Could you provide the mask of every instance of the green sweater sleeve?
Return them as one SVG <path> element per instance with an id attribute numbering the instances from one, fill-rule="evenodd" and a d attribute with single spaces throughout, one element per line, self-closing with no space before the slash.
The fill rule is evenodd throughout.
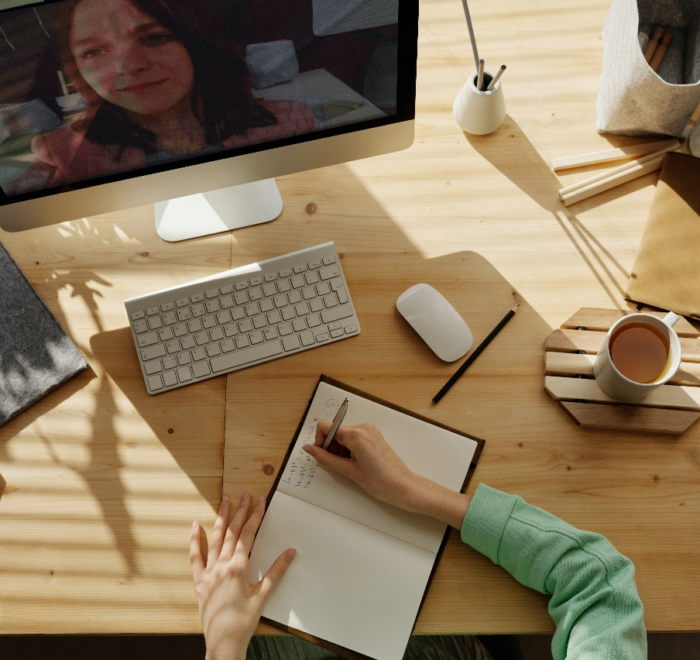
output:
<path id="1" fill-rule="evenodd" d="M 508 571 L 521 583 L 542 593 L 551 595 L 548 608 L 557 628 L 551 646 L 554 660 L 567 658 L 579 660 L 635 660 L 648 657 L 642 605 L 636 589 L 633 563 L 618 552 L 603 536 L 575 528 L 555 516 L 528 504 L 520 497 L 504 493 L 480 484 L 464 518 L 461 530 L 462 540 Z"/>

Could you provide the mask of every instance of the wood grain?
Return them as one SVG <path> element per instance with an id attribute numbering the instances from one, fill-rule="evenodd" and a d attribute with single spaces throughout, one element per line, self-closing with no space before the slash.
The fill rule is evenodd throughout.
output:
<path id="1" fill-rule="evenodd" d="M 594 430 L 618 430 L 628 432 L 651 433 L 667 433 L 677 435 L 684 433 L 694 423 L 700 418 L 700 412 L 654 408 L 638 406 L 610 405 L 590 403 L 562 401 L 561 406 L 572 418 L 581 427 Z"/>
<path id="2" fill-rule="evenodd" d="M 697 631 L 700 618 L 700 429 L 695 426 L 679 437 L 641 435 L 635 432 L 592 432 L 578 426 L 541 387 L 544 339 L 582 307 L 630 310 L 624 292 L 654 193 L 654 174 L 564 209 L 557 190 L 594 172 L 589 167 L 555 176 L 548 165 L 553 158 L 631 145 L 640 139 L 600 135 L 593 128 L 602 54 L 601 30 L 610 2 L 503 1 L 496 12 L 489 2 L 470 5 L 481 51 L 509 67 L 502 81 L 508 113 L 503 126 L 491 136 L 464 135 L 452 118 L 452 102 L 471 71 L 471 49 L 460 3 L 449 0 L 421 1 L 415 144 L 404 152 L 278 178 L 286 210 L 274 223 L 179 244 L 166 244 L 154 236 L 151 206 L 17 234 L 0 233 L 1 240 L 89 361 L 91 372 L 61 388 L 0 430 L 0 468 L 8 484 L 0 505 L 1 633 L 169 633 L 202 632 L 187 556 L 192 519 L 211 529 L 222 491 L 235 498 L 246 488 L 259 495 L 267 492 L 320 372 L 487 440 L 474 480 L 519 495 L 575 525 L 604 535 L 634 563 L 648 631 Z M 326 241 L 335 240 L 363 328 L 359 337 L 150 398 L 139 374 L 122 302 L 125 298 Z M 553 630 L 545 596 L 527 589 L 452 534 L 417 622 L 417 633 L 545 633 Z M 394 309 L 397 296 L 416 282 L 430 282 L 454 304 L 480 342 L 512 306 L 514 290 L 524 303 L 517 315 L 436 407 L 430 400 L 457 367 L 436 358 Z"/>

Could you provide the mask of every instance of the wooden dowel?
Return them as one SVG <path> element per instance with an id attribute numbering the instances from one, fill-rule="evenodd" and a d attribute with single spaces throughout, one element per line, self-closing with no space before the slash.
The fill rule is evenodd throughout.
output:
<path id="1" fill-rule="evenodd" d="M 645 49 L 644 50 L 644 57 L 647 62 L 650 62 L 663 36 L 664 32 L 663 27 L 657 27 L 649 40 Z"/>
<path id="2" fill-rule="evenodd" d="M 664 154 L 648 162 L 630 167 L 621 172 L 561 197 L 564 206 L 568 206 L 608 190 L 657 170 L 661 167 L 666 154 Z"/>
<path id="3" fill-rule="evenodd" d="M 562 197 L 597 182 L 608 178 L 618 173 L 623 172 L 639 164 L 643 164 L 668 152 L 673 151 L 679 148 L 681 144 L 676 140 L 672 140 L 666 148 L 661 149 L 638 159 L 601 173 L 565 187 L 559 191 L 560 197 Z"/>
<path id="4" fill-rule="evenodd" d="M 589 165 L 598 164 L 629 158 L 634 158 L 646 155 L 665 148 L 673 144 L 677 148 L 679 144 L 678 140 L 672 139 L 667 140 L 662 140 L 649 143 L 642 143 L 625 147 L 611 149 L 556 159 L 552 159 L 552 168 L 555 172 L 561 170 Z"/>
<path id="5" fill-rule="evenodd" d="M 672 33 L 665 31 L 662 40 L 655 51 L 652 58 L 649 63 L 650 68 L 655 72 L 657 72 L 665 56 L 668 47 L 671 42 L 673 37 Z"/>

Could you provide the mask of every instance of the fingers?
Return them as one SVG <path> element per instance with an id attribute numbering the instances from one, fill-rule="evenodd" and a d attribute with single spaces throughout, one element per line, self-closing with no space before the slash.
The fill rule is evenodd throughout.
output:
<path id="1" fill-rule="evenodd" d="M 230 502 L 228 498 L 224 496 L 221 503 L 216 521 L 211 536 L 208 556 L 207 565 L 213 565 L 220 555 L 225 532 L 228 525 Z"/>
<path id="2" fill-rule="evenodd" d="M 220 555 L 220 559 L 227 561 L 232 557 L 242 529 L 246 521 L 248 514 L 250 502 L 250 494 L 246 491 L 243 495 L 240 503 L 226 532 Z"/>
<path id="3" fill-rule="evenodd" d="M 195 583 L 199 583 L 205 570 L 205 564 L 201 549 L 200 532 L 201 528 L 196 520 L 192 525 L 190 544 L 190 552 L 189 554 L 192 572 Z"/>
<path id="4" fill-rule="evenodd" d="M 337 472 L 350 478 L 354 478 L 355 471 L 357 470 L 357 466 L 356 462 L 349 458 L 343 458 L 334 454 L 315 445 L 308 444 L 303 446 L 303 449 L 315 459 L 321 466 Z"/>
<path id="5" fill-rule="evenodd" d="M 289 548 L 279 556 L 259 583 L 259 593 L 263 603 L 265 602 L 274 588 L 286 572 L 289 566 L 296 555 L 296 549 Z"/>
<path id="6" fill-rule="evenodd" d="M 317 446 L 322 447 L 326 437 L 328 434 L 333 423 L 329 420 L 319 420 L 317 423 L 316 434 L 314 444 Z"/>
<path id="7" fill-rule="evenodd" d="M 238 538 L 234 554 L 239 556 L 247 561 L 254 538 L 263 516 L 265 509 L 265 498 L 260 496 L 248 520 L 243 527 Z"/>

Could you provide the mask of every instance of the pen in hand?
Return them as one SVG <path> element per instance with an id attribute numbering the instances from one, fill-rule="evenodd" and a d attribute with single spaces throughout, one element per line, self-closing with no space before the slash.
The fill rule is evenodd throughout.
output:
<path id="1" fill-rule="evenodd" d="M 346 397 L 338 410 L 333 420 L 332 425 L 326 438 L 323 445 L 323 449 L 328 449 L 335 436 L 335 435 L 343 420 L 347 411 L 349 405 L 349 401 Z"/>

